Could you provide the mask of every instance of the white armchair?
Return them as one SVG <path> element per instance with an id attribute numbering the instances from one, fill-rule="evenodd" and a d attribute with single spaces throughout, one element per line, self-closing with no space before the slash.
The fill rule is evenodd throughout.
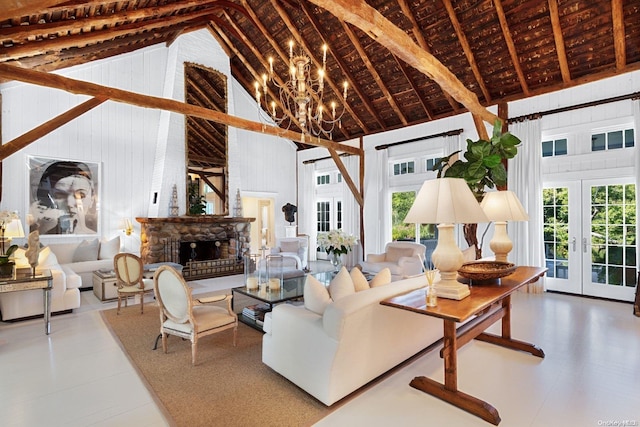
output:
<path id="1" fill-rule="evenodd" d="M 368 254 L 365 261 L 361 263 L 362 270 L 371 273 L 377 273 L 385 268 L 389 268 L 392 276 L 392 281 L 396 281 L 405 278 L 419 274 L 423 271 L 423 262 L 426 250 L 426 246 L 415 242 L 394 241 L 388 243 L 385 247 L 385 252 L 381 254 Z"/>
<path id="2" fill-rule="evenodd" d="M 304 237 L 298 237 L 280 238 L 276 240 L 276 246 L 271 250 L 271 254 L 278 254 L 295 259 L 296 261 L 298 270 L 307 270 L 308 266 L 308 239 L 305 235 Z"/>

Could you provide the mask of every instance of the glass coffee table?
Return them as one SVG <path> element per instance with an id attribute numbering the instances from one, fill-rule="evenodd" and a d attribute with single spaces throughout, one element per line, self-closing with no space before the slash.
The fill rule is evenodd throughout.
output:
<path id="1" fill-rule="evenodd" d="M 242 311 L 238 312 L 238 320 L 261 331 L 265 314 L 271 311 L 274 305 L 289 301 L 302 300 L 306 275 L 293 277 L 284 279 L 280 289 L 276 290 L 259 290 L 261 289 L 250 290 L 245 287 L 232 288 L 233 299 L 232 300 L 232 308 L 235 312 L 236 293 L 245 296 L 257 301 L 255 304 L 243 305 Z M 328 272 L 309 273 L 327 286 L 336 273 L 327 271 Z"/>

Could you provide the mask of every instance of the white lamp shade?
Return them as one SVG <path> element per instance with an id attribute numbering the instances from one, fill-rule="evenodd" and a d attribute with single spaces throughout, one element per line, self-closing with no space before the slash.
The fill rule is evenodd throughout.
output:
<path id="1" fill-rule="evenodd" d="M 481 204 L 481 206 L 489 220 L 494 221 L 526 221 L 529 219 L 527 214 L 516 195 L 513 191 L 496 191 L 486 193 Z"/>
<path id="2" fill-rule="evenodd" d="M 405 219 L 406 223 L 430 224 L 453 223 L 480 223 L 489 221 L 464 179 L 458 178 L 441 178 L 425 181 L 418 193 L 414 202 Z"/>
<path id="3" fill-rule="evenodd" d="M 25 237 L 24 231 L 20 219 L 14 219 L 7 224 L 4 233 L 4 237 L 9 238 L 20 238 Z"/>

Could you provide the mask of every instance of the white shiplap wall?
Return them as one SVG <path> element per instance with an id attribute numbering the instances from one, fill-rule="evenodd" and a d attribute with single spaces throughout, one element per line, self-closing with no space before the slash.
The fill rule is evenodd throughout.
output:
<path id="1" fill-rule="evenodd" d="M 18 210 L 24 220 L 28 206 L 26 156 L 33 155 L 101 163 L 102 169 L 100 196 L 102 237 L 110 238 L 121 234 L 121 219 L 139 216 L 167 216 L 172 184 L 177 184 L 182 211 L 185 207 L 184 118 L 180 115 L 109 101 L 49 134 L 3 161 L 3 191 L 0 210 Z M 150 95 L 184 100 L 182 61 L 196 62 L 225 72 L 229 77 L 229 113 L 249 118 L 256 113 L 250 102 L 250 98 L 230 76 L 228 58 L 206 30 L 182 35 L 169 47 L 158 45 L 120 56 L 62 70 L 60 74 L 76 79 Z M 239 132 L 232 128 L 229 132 L 229 187 L 232 207 L 236 189 L 270 193 L 277 192 L 275 207 L 295 201 L 295 146 L 289 141 L 247 132 Z M 61 91 L 14 82 L 0 85 L 2 97 L 2 143 L 12 140 L 89 98 Z M 276 214 L 276 233 L 280 229 L 284 235 L 284 217 Z M 137 250 L 139 244 L 134 238 L 126 238 L 128 250 Z M 151 204 L 154 191 L 158 193 L 158 204 Z M 57 238 L 45 236 L 41 239 L 45 243 Z M 75 237 L 58 238 L 68 242 Z M 140 228 L 134 223 L 137 234 Z"/>

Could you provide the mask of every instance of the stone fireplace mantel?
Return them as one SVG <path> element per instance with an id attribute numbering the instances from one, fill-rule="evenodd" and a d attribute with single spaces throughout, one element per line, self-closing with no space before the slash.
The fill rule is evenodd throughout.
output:
<path id="1" fill-rule="evenodd" d="M 161 262 L 179 262 L 179 242 L 190 242 L 218 241 L 223 242 L 221 260 L 215 261 L 224 265 L 224 260 L 240 260 L 244 252 L 250 248 L 250 223 L 255 221 L 255 218 L 239 217 L 225 217 L 206 215 L 199 216 L 159 217 L 152 218 L 142 217 L 135 218 L 141 225 L 141 258 L 145 264 Z M 217 269 L 207 265 L 207 273 L 188 271 L 197 267 L 194 262 L 191 266 L 187 265 L 185 278 L 195 278 L 212 277 L 238 273 L 227 268 L 220 268 L 218 273 L 212 271 Z"/>

